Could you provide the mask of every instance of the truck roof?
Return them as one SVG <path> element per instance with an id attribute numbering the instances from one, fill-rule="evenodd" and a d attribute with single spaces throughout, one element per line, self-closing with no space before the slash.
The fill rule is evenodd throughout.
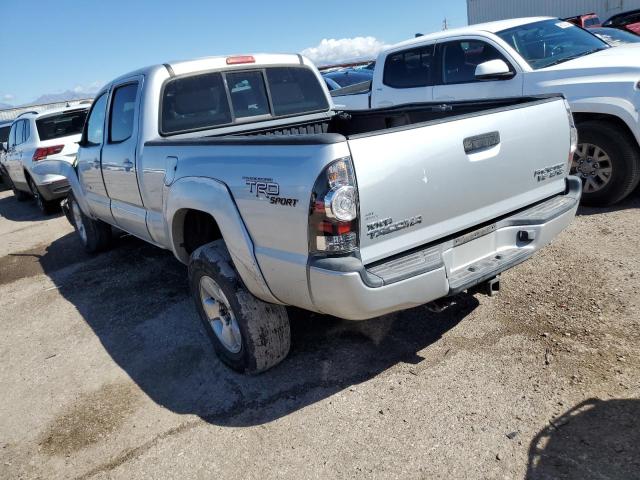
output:
<path id="1" fill-rule="evenodd" d="M 162 64 L 157 64 L 141 68 L 127 73 L 116 78 L 109 82 L 100 92 L 101 93 L 105 90 L 112 84 L 124 79 L 137 75 L 145 75 L 150 74 L 160 69 L 170 69 L 172 74 L 179 75 L 195 72 L 202 71 L 222 69 L 247 68 L 252 66 L 256 67 L 268 65 L 303 65 L 312 66 L 313 64 L 306 58 L 298 54 L 275 54 L 255 53 L 253 54 L 240 54 L 217 56 L 204 57 L 188 60 L 172 61 Z M 252 57 L 255 61 L 236 64 L 228 64 L 226 59 L 239 58 L 242 57 Z"/>
<path id="2" fill-rule="evenodd" d="M 494 33 L 511 28 L 540 21 L 553 19 L 553 17 L 526 17 L 476 24 L 468 26 L 436 32 L 407 40 L 391 46 L 388 50 L 394 50 L 399 47 L 405 47 L 413 45 L 420 45 L 428 41 L 452 37 L 460 35 L 480 34 L 488 32 Z"/>

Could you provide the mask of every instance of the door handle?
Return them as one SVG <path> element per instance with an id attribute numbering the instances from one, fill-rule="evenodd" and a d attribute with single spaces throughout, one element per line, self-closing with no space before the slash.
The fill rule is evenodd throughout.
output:
<path id="1" fill-rule="evenodd" d="M 123 163 L 124 168 L 126 172 L 130 172 L 133 167 L 133 163 L 128 159 L 125 159 L 125 161 Z"/>

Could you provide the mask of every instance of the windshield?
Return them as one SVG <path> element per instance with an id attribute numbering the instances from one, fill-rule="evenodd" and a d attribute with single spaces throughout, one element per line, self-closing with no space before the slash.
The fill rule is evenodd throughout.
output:
<path id="1" fill-rule="evenodd" d="M 539 69 L 560 63 L 604 49 L 609 48 L 607 44 L 595 36 L 582 29 L 568 22 L 557 20 L 545 20 L 538 22 L 523 25 L 498 32 L 497 35 L 517 51 L 533 69 Z"/>

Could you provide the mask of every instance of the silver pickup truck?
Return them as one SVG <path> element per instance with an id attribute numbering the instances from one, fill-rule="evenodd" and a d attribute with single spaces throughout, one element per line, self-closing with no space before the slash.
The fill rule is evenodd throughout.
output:
<path id="1" fill-rule="evenodd" d="M 359 321 L 419 305 L 481 285 L 495 289 L 498 274 L 521 262 L 550 241 L 573 220 L 581 193 L 580 179 L 566 176 L 577 136 L 564 98 L 552 96 L 438 104 L 419 104 L 360 112 L 336 112 L 319 73 L 307 59 L 296 55 L 257 55 L 211 58 L 153 66 L 125 75 L 108 84 L 97 96 L 86 121 L 75 167 L 60 164 L 72 187 L 67 210 L 86 250 L 97 251 L 108 247 L 114 226 L 171 252 L 188 267 L 190 287 L 200 316 L 219 357 L 234 370 L 259 373 L 285 358 L 290 347 L 290 329 L 286 305 Z"/>

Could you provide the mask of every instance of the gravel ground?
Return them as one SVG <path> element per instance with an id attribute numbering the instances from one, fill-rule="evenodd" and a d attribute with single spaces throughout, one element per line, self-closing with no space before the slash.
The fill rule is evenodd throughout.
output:
<path id="1" fill-rule="evenodd" d="M 292 351 L 285 363 L 262 375 L 249 378 L 232 373 L 218 362 L 204 337 L 187 289 L 186 269 L 168 253 L 126 236 L 110 251 L 96 256 L 85 255 L 63 215 L 42 218 L 31 203 L 19 203 L 5 190 L 0 199 L 0 478 L 123 478 L 271 478 L 640 479 L 640 288 L 639 195 L 608 211 L 583 209 L 574 223 L 556 241 L 529 261 L 504 274 L 498 297 L 462 295 L 440 314 L 423 307 L 365 322 L 350 322 L 294 311 Z"/>

